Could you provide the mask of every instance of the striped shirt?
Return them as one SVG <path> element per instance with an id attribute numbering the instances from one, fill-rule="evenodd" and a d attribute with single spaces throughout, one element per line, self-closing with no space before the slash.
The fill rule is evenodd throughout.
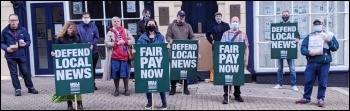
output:
<path id="1" fill-rule="evenodd" d="M 223 42 L 232 41 L 232 37 L 233 38 L 235 34 L 232 29 L 225 31 L 222 37 L 221 42 Z M 245 42 L 246 47 L 250 46 L 249 45 L 248 39 L 247 35 L 243 32 L 241 30 L 241 32 L 235 39 L 234 41 L 233 39 L 233 42 Z"/>

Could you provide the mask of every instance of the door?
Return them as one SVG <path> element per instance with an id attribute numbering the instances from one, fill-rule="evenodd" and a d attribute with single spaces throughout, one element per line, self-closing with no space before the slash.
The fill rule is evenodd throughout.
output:
<path id="1" fill-rule="evenodd" d="M 57 34 L 64 23 L 64 18 L 63 3 L 33 3 L 29 6 L 31 6 L 31 16 L 32 28 L 33 32 L 32 33 L 33 39 L 32 39 L 34 51 L 34 58 L 35 70 L 36 75 L 52 75 L 54 74 L 53 69 L 53 62 L 51 54 L 52 46 L 53 43 L 54 45 L 54 35 Z"/>
<path id="2" fill-rule="evenodd" d="M 190 24 L 192 27 L 194 33 L 206 33 L 209 25 L 215 22 L 215 19 L 214 15 L 218 10 L 217 2 L 215 1 L 183 1 L 183 3 L 181 9 L 185 11 L 186 15 L 186 19 L 185 17 L 186 22 Z"/>

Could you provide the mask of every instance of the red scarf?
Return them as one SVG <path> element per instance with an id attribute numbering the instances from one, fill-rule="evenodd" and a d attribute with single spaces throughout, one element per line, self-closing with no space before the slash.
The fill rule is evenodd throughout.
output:
<path id="1" fill-rule="evenodd" d="M 115 44 L 113 48 L 112 57 L 112 58 L 118 60 L 128 60 L 128 54 L 127 50 L 125 51 L 123 51 L 123 47 L 121 46 L 125 45 L 127 47 L 128 42 L 126 37 L 125 30 L 123 27 L 118 27 L 117 29 L 121 37 L 125 42 L 123 45 L 117 45 L 117 42 L 118 34 L 116 30 L 112 28 L 108 29 L 114 33 L 115 41 L 116 39 Z"/>

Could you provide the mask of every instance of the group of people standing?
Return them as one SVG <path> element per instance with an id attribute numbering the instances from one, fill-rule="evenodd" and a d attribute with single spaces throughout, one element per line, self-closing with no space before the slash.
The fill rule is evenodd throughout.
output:
<path id="1" fill-rule="evenodd" d="M 113 79 L 115 87 L 114 96 L 119 96 L 119 85 L 120 79 L 123 79 L 124 85 L 124 90 L 123 95 L 127 96 L 131 95 L 128 86 L 129 82 L 131 62 L 128 59 L 128 50 L 133 50 L 129 47 L 135 43 L 135 39 L 129 31 L 122 26 L 120 17 L 112 17 L 112 27 L 110 27 L 105 38 L 104 43 L 107 48 L 106 57 L 106 61 L 104 65 L 103 80 L 108 80 Z M 25 48 L 29 46 L 31 42 L 27 30 L 18 24 L 18 16 L 12 13 L 9 17 L 10 21 L 9 25 L 2 31 L 1 40 L 1 48 L 6 52 L 5 55 L 11 75 L 12 82 L 15 89 L 15 96 L 21 96 L 21 87 L 18 80 L 17 63 L 22 74 L 29 93 L 37 94 L 39 92 L 34 89 L 26 58 Z M 325 43 L 324 54 L 317 54 L 308 50 L 308 37 L 306 37 L 302 43 L 301 49 L 301 53 L 306 56 L 308 62 L 305 71 L 305 86 L 304 90 L 305 94 L 301 100 L 296 101 L 296 103 L 309 103 L 312 89 L 315 81 L 316 75 L 319 76 L 318 104 L 321 108 L 324 104 L 324 100 L 327 83 L 328 72 L 330 67 L 331 57 L 330 51 L 336 51 L 338 48 L 338 43 L 334 36 L 331 32 L 325 32 L 322 28 L 322 22 L 318 20 L 313 21 L 314 27 L 314 33 L 320 33 L 324 37 Z M 156 21 L 150 17 L 151 13 L 146 9 L 142 11 L 143 19 L 137 23 L 137 36 L 139 36 L 136 44 L 150 44 L 165 43 L 166 40 L 170 46 L 173 40 L 190 40 L 194 38 L 194 34 L 191 25 L 185 22 L 186 13 L 182 10 L 178 11 L 176 20 L 169 24 L 167 31 L 165 36 L 158 31 L 158 26 Z M 97 45 L 99 40 L 99 32 L 97 26 L 90 20 L 91 16 L 89 12 L 82 13 L 82 22 L 77 25 L 72 22 L 66 22 L 61 31 L 57 36 L 55 44 L 64 44 L 87 43 L 91 44 L 90 48 L 93 53 L 93 69 L 95 75 L 95 70 L 97 62 L 99 58 L 99 54 Z M 214 14 L 216 22 L 210 25 L 206 35 L 208 42 L 214 45 L 217 41 L 230 43 L 235 42 L 245 42 L 245 47 L 244 66 L 247 67 L 249 54 L 249 43 L 247 35 L 239 29 L 240 19 L 236 16 L 232 17 L 230 23 L 222 22 L 222 13 L 218 12 Z M 52 102 L 67 102 L 67 109 L 72 111 L 73 107 L 74 95 L 62 96 L 53 95 Z M 289 65 L 291 76 L 292 89 L 298 91 L 296 84 L 296 76 L 294 68 L 294 59 L 287 59 Z M 282 85 L 283 60 L 281 58 L 278 62 L 278 68 L 277 75 L 278 83 L 274 88 L 281 89 Z M 240 86 L 234 86 L 234 91 L 233 95 L 238 102 L 245 102 L 241 95 Z M 229 99 L 228 90 L 231 86 L 223 86 L 224 93 L 223 98 L 223 104 L 227 104 Z M 162 103 L 161 109 L 167 109 L 167 105 L 165 92 L 160 92 Z M 169 95 L 176 95 L 176 80 L 172 80 Z M 152 106 L 151 92 L 146 94 L 148 102 L 145 109 L 150 109 Z M 288 11 L 282 12 L 283 23 L 288 23 L 289 15 Z M 83 109 L 82 100 L 82 95 L 77 95 L 78 105 L 78 109 Z M 183 85 L 184 94 L 189 95 L 188 85 L 186 79 Z M 18 45 L 17 51 L 11 49 L 9 45 Z M 55 52 L 51 52 L 51 56 L 55 56 Z M 99 90 L 98 89 L 95 83 L 95 90 Z M 299 42 L 299 38 L 295 41 Z"/>

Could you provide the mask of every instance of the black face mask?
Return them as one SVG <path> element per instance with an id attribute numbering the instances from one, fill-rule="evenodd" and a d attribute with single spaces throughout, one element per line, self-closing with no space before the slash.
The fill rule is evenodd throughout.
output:
<path id="1" fill-rule="evenodd" d="M 283 16 L 282 18 L 284 22 L 287 22 L 289 18 L 289 16 Z"/>
<path id="2" fill-rule="evenodd" d="M 154 26 L 148 26 L 146 27 L 148 31 L 153 31 L 157 28 Z"/>

